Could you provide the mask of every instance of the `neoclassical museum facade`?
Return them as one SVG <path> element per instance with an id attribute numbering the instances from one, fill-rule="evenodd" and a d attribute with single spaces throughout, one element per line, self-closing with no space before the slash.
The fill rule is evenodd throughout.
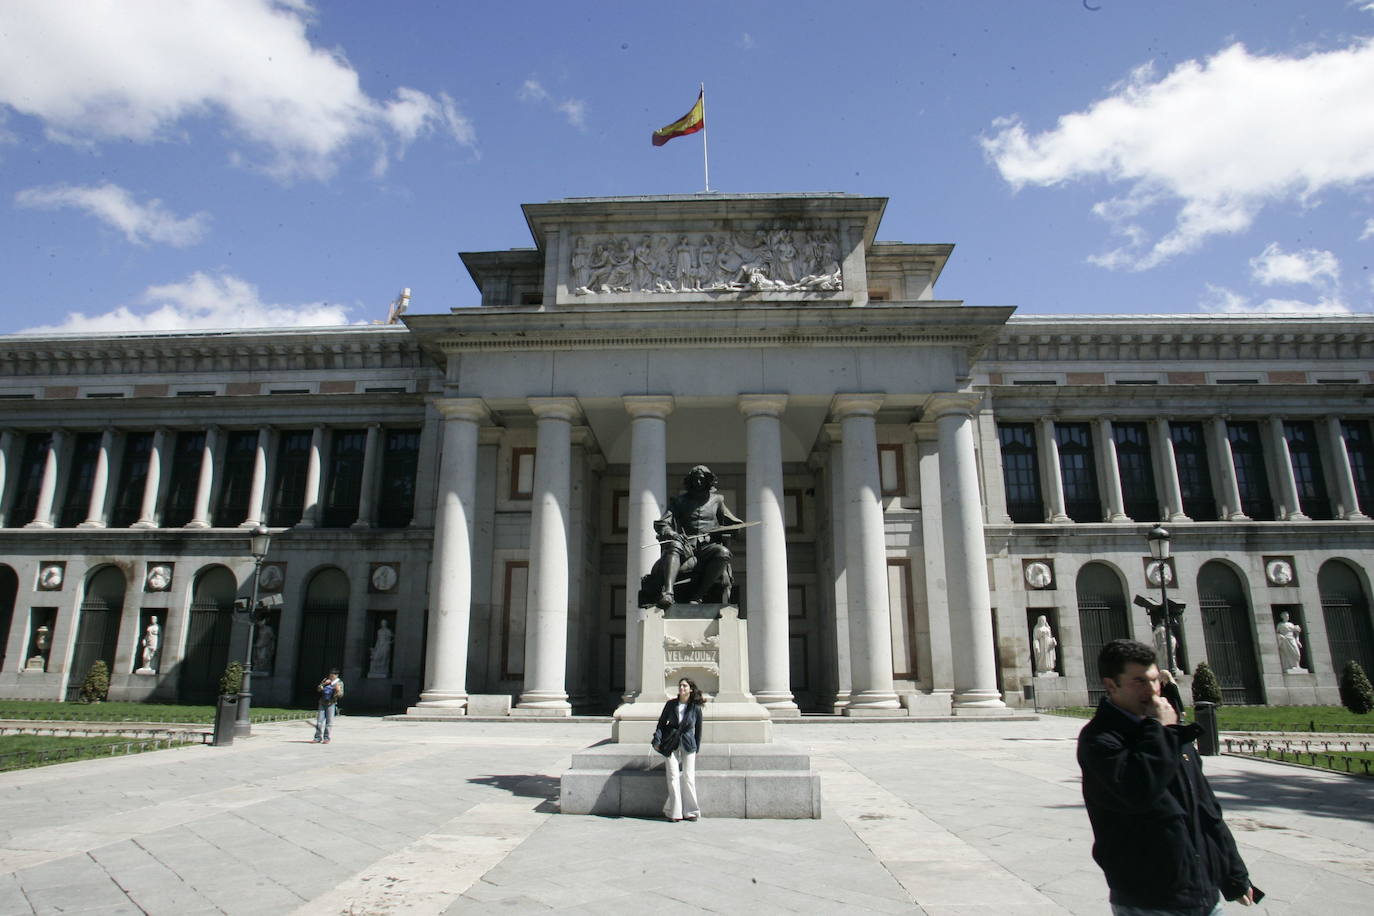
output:
<path id="1" fill-rule="evenodd" d="M 354 708 L 459 714 L 472 697 L 510 696 L 513 716 L 609 711 L 640 690 L 637 586 L 658 555 L 651 526 L 692 465 L 709 464 L 732 511 L 754 523 L 734 536 L 735 600 L 747 618 L 749 686 L 772 714 L 979 715 L 1016 706 L 1082 704 L 1096 698 L 1095 652 L 1115 635 L 1158 640 L 1138 596 L 1158 600 L 1160 578 L 1184 608 L 1177 650 L 1185 671 L 1207 659 L 1232 703 L 1332 703 L 1347 659 L 1374 670 L 1369 570 L 1374 569 L 1374 318 L 1141 315 L 1026 316 L 938 297 L 934 287 L 954 246 L 877 241 L 886 198 L 820 193 L 569 199 L 524 207 L 535 247 L 462 255 L 481 293 L 481 306 L 403 317 L 401 323 L 343 328 L 0 338 L 0 697 L 73 699 L 95 660 L 110 666 L 112 699 L 207 702 L 229 660 L 253 660 L 256 704 L 309 703 L 322 672 L 341 667 Z M 238 602 L 254 593 L 249 532 L 261 524 L 272 536 L 256 578 L 264 608 L 253 647 Z M 1160 521 L 1171 534 L 1168 568 L 1152 567 L 1145 532 Z M 1034 651 L 1035 629 L 1047 627 L 1055 644 Z M 1299 628 L 1280 653 L 1282 615 Z"/>

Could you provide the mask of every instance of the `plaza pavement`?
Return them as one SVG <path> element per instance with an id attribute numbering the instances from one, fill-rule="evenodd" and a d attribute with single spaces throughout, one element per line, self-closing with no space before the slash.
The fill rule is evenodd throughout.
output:
<path id="1" fill-rule="evenodd" d="M 0 914 L 320 914 L 585 912 L 602 914 L 745 913 L 1099 914 L 1107 912 L 1105 883 L 1090 857 L 1091 837 L 1074 760 L 1075 720 L 812 722 L 778 725 L 778 739 L 808 748 L 823 779 L 824 818 L 812 821 L 705 820 L 695 823 L 557 814 L 558 779 L 573 751 L 608 737 L 606 721 L 402 722 L 343 716 L 330 746 L 313 745 L 308 722 L 254 726 L 254 736 L 225 749 L 200 746 L 0 774 Z M 1257 884 L 1270 895 L 1255 914 L 1352 914 L 1374 912 L 1374 781 L 1227 756 L 1205 763 Z"/>

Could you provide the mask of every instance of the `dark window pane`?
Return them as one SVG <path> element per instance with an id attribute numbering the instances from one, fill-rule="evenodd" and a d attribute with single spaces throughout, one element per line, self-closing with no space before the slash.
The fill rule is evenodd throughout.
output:
<path id="1" fill-rule="evenodd" d="M 379 528 L 399 528 L 409 524 L 413 516 L 420 435 L 420 429 L 388 429 L 383 432 L 384 438 L 382 469 L 382 481 L 379 494 L 377 521 Z"/>
<path id="2" fill-rule="evenodd" d="M 193 518 L 194 504 L 199 481 L 206 435 L 204 431 L 184 431 L 176 435 L 171 457 L 170 477 L 161 527 L 182 527 Z"/>
<path id="3" fill-rule="evenodd" d="M 1342 431 L 1344 436 L 1357 498 L 1361 512 L 1367 515 L 1374 514 L 1374 441 L 1371 437 L 1369 423 L 1365 421 L 1342 421 Z"/>
<path id="4" fill-rule="evenodd" d="M 1034 425 L 1029 423 L 1017 424 L 1003 424 L 998 426 L 1003 462 L 1004 482 L 1008 513 L 1013 522 L 1024 523 L 1044 522 L 1045 516 L 1041 495 L 1037 452 Z"/>
<path id="5" fill-rule="evenodd" d="M 1104 518 L 1098 487 L 1090 423 L 1056 423 L 1055 430 L 1059 451 L 1060 468 L 1064 494 L 1066 514 L 1075 522 L 1102 522 Z"/>
<path id="6" fill-rule="evenodd" d="M 75 527 L 87 518 L 101 438 L 101 433 L 81 433 L 76 436 L 73 443 L 71 465 L 66 492 L 58 523 L 62 527 Z"/>
<path id="7" fill-rule="evenodd" d="M 367 433 L 365 429 L 340 429 L 333 432 L 327 476 L 327 486 L 321 523 L 323 527 L 347 527 L 357 520 L 362 481 Z"/>
<path id="8" fill-rule="evenodd" d="M 1209 473 L 1207 449 L 1202 423 L 1170 423 L 1170 430 L 1184 513 L 1196 521 L 1216 521 L 1219 516 Z"/>
<path id="9" fill-rule="evenodd" d="M 150 432 L 132 432 L 126 434 L 115 502 L 109 523 L 111 527 L 128 527 L 139 519 L 145 484 L 147 479 L 154 434 Z"/>
<path id="10" fill-rule="evenodd" d="M 277 455 L 275 480 L 269 522 L 273 527 L 290 527 L 300 521 L 304 504 L 306 478 L 312 434 L 311 430 L 288 430 L 281 432 Z"/>
<path id="11" fill-rule="evenodd" d="M 231 432 L 227 439 L 223 463 L 219 504 L 215 512 L 215 522 L 218 526 L 227 527 L 238 525 L 246 520 L 251 492 L 253 470 L 259 434 L 256 430 Z"/>
<path id="12" fill-rule="evenodd" d="M 1313 519 L 1330 519 L 1334 517 L 1321 462 L 1314 424 L 1310 421 L 1292 421 L 1284 423 L 1284 432 L 1287 443 L 1301 510 Z"/>
<path id="13" fill-rule="evenodd" d="M 21 527 L 33 521 L 49 448 L 52 441 L 51 432 L 28 433 L 25 437 L 13 499 L 7 522 L 9 527 Z"/>
<path id="14" fill-rule="evenodd" d="M 1125 513 L 1136 521 L 1149 521 L 1158 519 L 1160 513 L 1153 470 L 1148 428 L 1145 423 L 1113 423 L 1113 431 Z"/>
<path id="15" fill-rule="evenodd" d="M 1273 504 L 1268 482 L 1259 425 L 1254 422 L 1227 422 L 1227 434 L 1230 441 L 1236 476 L 1243 512 L 1253 520 L 1274 520 Z"/>

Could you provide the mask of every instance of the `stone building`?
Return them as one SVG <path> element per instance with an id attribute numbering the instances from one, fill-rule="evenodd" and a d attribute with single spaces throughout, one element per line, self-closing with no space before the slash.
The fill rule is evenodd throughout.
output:
<path id="1" fill-rule="evenodd" d="M 1207 658 L 1233 702 L 1334 703 L 1340 667 L 1351 658 L 1374 670 L 1368 572 L 1374 562 L 1370 373 L 1374 368 L 1374 319 L 1187 316 L 1029 316 L 935 297 L 935 284 L 954 246 L 876 241 L 886 199 L 827 193 L 572 199 L 524 207 L 536 247 L 462 255 L 482 294 L 481 306 L 350 328 L 3 338 L 0 354 L 0 697 L 71 698 L 97 658 L 111 665 L 112 699 L 208 700 L 227 661 L 252 656 L 257 704 L 308 702 L 323 670 L 341 666 L 354 706 L 455 714 L 475 695 L 510 695 L 515 716 L 610 710 L 638 690 L 636 586 L 657 556 L 650 525 L 691 465 L 708 463 L 733 511 L 756 524 L 734 538 L 737 601 L 748 618 L 750 686 L 775 717 L 815 710 L 853 715 L 984 714 L 1012 705 L 1084 703 L 1096 696 L 1093 656 L 1113 636 L 1155 637 L 1136 596 L 1158 598 L 1160 569 L 1150 566 L 1145 531 L 1161 520 L 1173 536 L 1165 584 L 1185 607 L 1177 650 L 1186 669 Z M 261 524 L 273 534 L 257 583 L 270 602 L 254 648 L 233 605 L 253 592 L 248 531 Z M 1279 614 L 1300 628 L 1297 666 L 1280 662 Z M 1042 615 L 1056 644 L 1035 663 L 1031 632 Z"/>

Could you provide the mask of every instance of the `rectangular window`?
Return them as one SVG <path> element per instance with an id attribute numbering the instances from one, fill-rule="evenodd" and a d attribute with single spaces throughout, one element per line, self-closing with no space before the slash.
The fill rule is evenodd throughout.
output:
<path id="1" fill-rule="evenodd" d="M 1227 421 L 1227 434 L 1231 447 L 1242 511 L 1253 520 L 1261 521 L 1274 520 L 1274 509 L 1268 481 L 1262 440 L 1258 423 L 1251 421 Z"/>
<path id="2" fill-rule="evenodd" d="M 1030 423 L 999 424 L 998 429 L 1002 455 L 1003 472 L 1008 514 L 1013 522 L 1022 523 L 1044 522 L 1045 516 L 1041 493 L 1037 451 L 1034 425 Z"/>
<path id="3" fill-rule="evenodd" d="M 367 429 L 338 429 L 333 431 L 326 479 L 327 484 L 321 521 L 322 527 L 347 527 L 357 520 L 361 493 L 367 436 Z"/>
<path id="4" fill-rule="evenodd" d="M 1104 516 L 1099 491 L 1093 450 L 1091 424 L 1087 423 L 1055 423 L 1055 433 L 1059 451 L 1060 469 L 1065 501 L 1065 512 L 1075 522 L 1099 522 L 1104 520 Z"/>
<path id="5" fill-rule="evenodd" d="M 878 450 L 881 496 L 899 496 L 905 493 L 904 466 L 904 456 L 902 444 L 879 444 Z"/>
<path id="6" fill-rule="evenodd" d="M 311 430 L 284 430 L 280 434 L 269 523 L 272 527 L 291 527 L 301 520 L 304 504 L 306 479 L 312 435 Z"/>
<path id="7" fill-rule="evenodd" d="M 43 474 L 52 437 L 50 432 L 36 432 L 26 434 L 14 492 L 12 505 L 7 522 L 9 527 L 21 527 L 34 520 Z"/>
<path id="8" fill-rule="evenodd" d="M 143 493 L 147 479 L 154 436 L 153 432 L 131 432 L 126 434 L 115 500 L 109 523 L 110 527 L 128 527 L 138 520 L 141 512 Z"/>
<path id="9" fill-rule="evenodd" d="M 235 526 L 246 520 L 251 496 L 252 480 L 259 434 L 256 430 L 230 431 L 227 438 L 222 466 L 222 480 L 219 503 L 215 511 L 215 519 L 218 526 L 223 527 Z"/>
<path id="10" fill-rule="evenodd" d="M 1323 469 L 1314 423 L 1310 421 L 1285 421 L 1284 428 L 1301 511 L 1314 519 L 1333 519 L 1333 513 Z"/>
<path id="11" fill-rule="evenodd" d="M 1115 441 L 1124 512 L 1136 521 L 1150 521 L 1159 518 L 1159 507 L 1152 464 L 1148 426 L 1144 423 L 1114 423 L 1112 428 Z"/>
<path id="12" fill-rule="evenodd" d="M 916 679 L 915 648 L 915 623 L 910 581 L 910 560 L 906 558 L 887 558 L 892 665 L 893 677 L 901 679 Z"/>
<path id="13" fill-rule="evenodd" d="M 1186 422 L 1182 423 L 1170 423 L 1170 436 L 1172 441 L 1183 509 L 1184 513 L 1195 521 L 1219 521 L 1219 516 L 1210 476 L 1206 441 L 1203 424 Z"/>
<path id="14" fill-rule="evenodd" d="M 1371 438 L 1369 422 L 1365 421 L 1342 421 L 1341 425 L 1360 511 L 1367 515 L 1374 514 L 1374 438 Z"/>
<path id="15" fill-rule="evenodd" d="M 204 431 L 184 431 L 176 435 L 173 449 L 169 483 L 161 527 L 182 527 L 193 518 L 206 435 Z"/>
<path id="16" fill-rule="evenodd" d="M 400 528 L 409 525 L 413 519 L 420 438 L 420 428 L 400 428 L 383 430 L 382 473 L 376 517 L 378 528 Z"/>
<path id="17" fill-rule="evenodd" d="M 58 520 L 59 527 L 75 527 L 87 518 L 102 435 L 98 433 L 80 433 L 75 438 L 72 450 L 71 466 L 63 505 Z"/>
<path id="18" fill-rule="evenodd" d="M 501 642 L 502 649 L 501 662 L 501 676 L 503 680 L 519 679 L 524 676 L 524 662 L 526 631 L 526 612 L 528 581 L 528 561 L 506 561 L 505 565 L 502 601 Z"/>
<path id="19" fill-rule="evenodd" d="M 509 499 L 532 499 L 535 452 L 534 448 L 523 447 L 511 449 L 511 474 L 509 492 Z"/>

